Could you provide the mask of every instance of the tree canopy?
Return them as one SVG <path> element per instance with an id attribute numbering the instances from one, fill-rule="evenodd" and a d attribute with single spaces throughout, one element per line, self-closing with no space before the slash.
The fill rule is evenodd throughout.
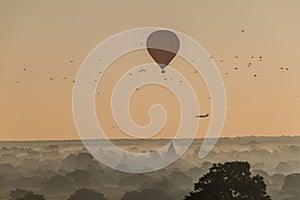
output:
<path id="1" fill-rule="evenodd" d="M 271 198 L 266 192 L 266 185 L 262 177 L 258 175 L 254 176 L 251 176 L 250 168 L 250 164 L 247 162 L 242 162 L 237 161 L 233 162 L 227 162 L 223 164 L 218 163 L 213 165 L 209 170 L 209 172 L 201 177 L 198 182 L 194 184 L 194 190 L 189 195 L 185 196 L 184 200 L 271 200 Z"/>
<path id="2" fill-rule="evenodd" d="M 300 173 L 293 173 L 295 174 L 290 174 L 285 177 L 283 186 L 282 187 L 282 195 L 283 193 L 286 197 L 285 200 L 298 200 L 300 195 Z"/>
<path id="3" fill-rule="evenodd" d="M 55 175 L 51 177 L 51 178 L 44 182 L 43 186 L 46 193 L 54 194 L 61 193 L 68 193 L 73 191 L 74 189 L 74 183 L 72 179 L 66 176 L 60 175 Z"/>
<path id="4" fill-rule="evenodd" d="M 106 200 L 106 198 L 105 198 L 103 193 L 100 193 L 96 191 L 90 189 L 82 188 L 83 189 L 76 190 L 74 194 L 73 194 L 67 199 L 70 200 Z"/>
<path id="5" fill-rule="evenodd" d="M 35 194 L 34 192 L 21 189 L 17 189 L 15 190 L 14 190 L 10 192 L 10 196 L 15 200 L 45 200 L 44 195 L 39 194 Z"/>
<path id="6" fill-rule="evenodd" d="M 155 200 L 171 200 L 172 198 L 167 194 L 164 191 L 156 189 L 145 189 L 140 192 L 134 191 L 133 191 L 125 193 L 121 200 Z"/>

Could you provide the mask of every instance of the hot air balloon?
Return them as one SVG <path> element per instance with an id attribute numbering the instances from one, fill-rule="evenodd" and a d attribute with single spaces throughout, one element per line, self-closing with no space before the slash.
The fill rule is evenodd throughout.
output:
<path id="1" fill-rule="evenodd" d="M 160 72 L 165 73 L 164 67 L 165 69 L 176 55 L 179 49 L 180 45 L 179 39 L 176 34 L 171 31 L 167 30 L 159 30 L 152 33 L 148 36 L 146 44 L 148 52 L 153 59 L 158 64 L 162 71 Z"/>

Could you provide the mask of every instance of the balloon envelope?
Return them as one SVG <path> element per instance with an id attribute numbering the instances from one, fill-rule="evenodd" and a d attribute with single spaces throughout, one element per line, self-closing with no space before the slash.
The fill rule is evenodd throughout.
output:
<path id="1" fill-rule="evenodd" d="M 159 66 L 162 70 L 162 72 L 164 72 L 164 68 L 169 64 L 176 55 L 179 49 L 180 45 L 179 39 L 176 34 L 168 30 L 159 30 L 150 34 L 147 39 L 147 44 L 146 42 L 147 49 L 150 55 Z"/>

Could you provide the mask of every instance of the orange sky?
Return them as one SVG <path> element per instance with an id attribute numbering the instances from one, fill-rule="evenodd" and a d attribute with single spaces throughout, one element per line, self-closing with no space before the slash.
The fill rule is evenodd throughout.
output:
<path id="1" fill-rule="evenodd" d="M 287 1 L 267 0 L 240 1 L 236 0 L 220 1 L 213 0 L 201 1 L 195 0 L 186 2 L 177 0 L 129 1 L 80 1 L 76 0 L 56 1 L 41 1 L 33 0 L 23 1 L 5 0 L 0 2 L 0 89 L 1 93 L 0 106 L 0 140 L 72 139 L 78 138 L 72 116 L 72 82 L 80 65 L 89 52 L 99 43 L 114 34 L 128 29 L 149 26 L 159 26 L 177 30 L 192 37 L 206 48 L 213 57 L 224 79 L 228 100 L 226 121 L 222 136 L 271 135 L 300 135 L 300 87 L 299 80 L 300 70 L 298 66 L 300 37 L 299 11 L 300 2 L 296 0 Z M 129 69 L 139 64 L 152 61 L 146 51 L 139 51 L 122 57 L 110 66 L 98 88 L 102 93 L 96 97 L 96 110 L 106 109 L 106 113 L 97 113 L 109 136 L 114 138 L 125 137 L 119 129 L 112 129 L 114 122 L 108 106 L 110 92 L 115 80 Z M 145 124 L 149 121 L 146 110 L 154 103 L 160 103 L 166 106 L 169 116 L 166 126 L 158 137 L 171 137 L 176 130 L 178 122 L 178 105 L 173 95 L 163 88 L 147 86 L 134 94 L 131 100 L 130 109 L 132 116 L 138 124 Z M 210 103 L 205 85 L 200 77 L 194 78 L 192 67 L 179 58 L 172 61 L 172 66 L 184 74 L 190 80 L 199 98 L 200 106 L 203 113 L 210 112 Z M 198 137 L 203 136 L 210 119 L 206 119 L 201 122 Z M 258 56 L 263 56 L 262 61 L 258 61 Z M 250 61 L 253 67 L 246 67 Z M 279 70 L 286 66 L 289 70 Z M 160 94 L 158 98 L 153 98 L 156 94 Z M 122 71 L 118 66 L 123 65 Z M 53 82 L 48 79 L 54 77 Z M 246 30 L 243 34 L 240 29 Z"/>

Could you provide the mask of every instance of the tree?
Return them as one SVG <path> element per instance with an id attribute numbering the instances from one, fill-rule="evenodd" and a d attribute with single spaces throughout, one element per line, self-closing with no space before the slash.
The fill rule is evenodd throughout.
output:
<path id="1" fill-rule="evenodd" d="M 0 190 L 4 188 L 5 186 L 5 182 L 6 182 L 5 178 L 1 175 L 0 176 Z"/>
<path id="2" fill-rule="evenodd" d="M 134 191 L 133 191 L 125 193 L 121 200 L 156 200 L 171 200 L 172 198 L 167 194 L 164 191 L 156 189 L 145 189 L 140 192 Z"/>
<path id="3" fill-rule="evenodd" d="M 84 187 L 88 187 L 89 185 L 89 179 L 90 177 L 89 173 L 83 170 L 74 170 L 74 171 L 67 173 L 66 176 L 72 178 L 75 183 L 77 187 L 81 188 Z"/>
<path id="4" fill-rule="evenodd" d="M 106 198 L 105 198 L 103 193 L 96 192 L 96 191 L 84 188 L 81 189 L 77 190 L 76 190 L 74 194 L 73 194 L 67 199 L 70 200 L 106 200 Z"/>
<path id="5" fill-rule="evenodd" d="M 44 182 L 43 187 L 44 187 L 44 191 L 51 194 L 58 193 L 68 193 L 73 191 L 74 189 L 74 183 L 72 179 L 68 177 L 60 175 L 55 175 L 48 180 Z"/>
<path id="6" fill-rule="evenodd" d="M 31 191 L 29 191 L 26 196 L 20 199 L 17 200 L 45 200 L 44 195 L 38 194 L 36 194 Z"/>
<path id="7" fill-rule="evenodd" d="M 121 200 L 133 200 L 138 199 L 138 198 L 140 194 L 140 192 L 136 191 L 128 191 L 130 192 L 126 192 L 123 196 Z"/>
<path id="8" fill-rule="evenodd" d="M 286 197 L 285 200 L 298 200 L 300 195 L 300 173 L 293 173 L 295 174 L 290 174 L 285 177 L 283 186 L 282 187 L 282 194 L 286 195 L 287 199 Z"/>
<path id="9" fill-rule="evenodd" d="M 236 161 L 234 162 L 227 162 L 223 164 L 215 164 L 210 168 L 208 173 L 201 177 L 198 182 L 194 184 L 194 191 L 192 192 L 183 199 L 187 200 L 271 200 L 271 198 L 266 192 L 266 185 L 262 177 L 258 175 L 252 177 L 250 171 L 250 166 L 248 162 L 242 162 Z"/>
<path id="10" fill-rule="evenodd" d="M 23 189 L 14 189 L 16 190 L 12 190 L 10 193 L 10 196 L 14 199 L 19 199 L 25 197 L 27 195 L 28 191 Z"/>
<path id="11" fill-rule="evenodd" d="M 173 182 L 182 187 L 186 187 L 192 185 L 193 181 L 192 178 L 184 174 L 182 171 L 177 170 L 172 172 L 171 173 L 169 177 L 171 182 Z"/>
<path id="12" fill-rule="evenodd" d="M 14 190 L 10 192 L 10 196 L 15 200 L 45 200 L 45 199 L 44 195 L 39 194 L 35 194 L 34 192 L 21 189 L 18 189 Z"/>
<path id="13" fill-rule="evenodd" d="M 134 174 L 130 175 L 123 177 L 120 178 L 118 185 L 122 187 L 137 187 L 141 186 L 142 183 L 146 181 L 151 181 L 154 179 L 149 176 L 144 174 Z"/>
<path id="14" fill-rule="evenodd" d="M 85 153 L 79 153 L 75 158 L 75 168 L 78 169 L 82 169 L 82 170 L 86 168 L 90 165 L 92 166 L 94 162 L 93 160 L 93 156 L 89 153 L 83 152 Z"/>
<path id="15" fill-rule="evenodd" d="M 186 194 L 186 191 L 178 186 L 177 183 L 171 181 L 166 177 L 161 177 L 151 180 L 146 181 L 137 189 L 141 191 L 146 190 L 150 188 L 156 190 L 161 190 L 171 197 L 171 199 L 177 200 L 178 199 Z"/>

